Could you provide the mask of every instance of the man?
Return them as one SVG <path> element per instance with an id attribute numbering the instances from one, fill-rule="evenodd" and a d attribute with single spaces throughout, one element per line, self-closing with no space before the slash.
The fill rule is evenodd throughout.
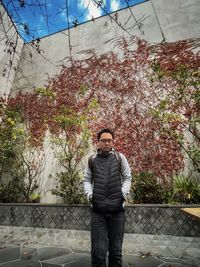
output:
<path id="1" fill-rule="evenodd" d="M 107 250 L 109 253 L 109 267 L 122 267 L 122 245 L 124 232 L 125 214 L 124 205 L 131 186 L 131 172 L 127 161 L 124 155 L 115 151 L 113 147 L 114 137 L 113 131 L 109 129 L 103 129 L 97 133 L 98 149 L 95 155 L 89 158 L 87 167 L 86 168 L 84 176 L 84 190 L 92 205 L 91 218 L 91 243 L 92 247 L 91 251 L 92 261 L 92 267 L 106 267 L 106 260 Z"/>

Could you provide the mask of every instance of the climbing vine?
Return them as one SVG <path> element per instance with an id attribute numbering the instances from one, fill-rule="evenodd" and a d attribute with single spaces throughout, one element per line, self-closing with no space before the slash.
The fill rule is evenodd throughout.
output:
<path id="1" fill-rule="evenodd" d="M 18 107 L 23 115 L 23 119 L 27 126 L 32 144 L 42 144 L 47 130 L 54 136 L 65 135 L 65 142 L 77 143 L 73 141 L 75 136 L 80 136 L 83 132 L 83 122 L 91 132 L 94 141 L 98 130 L 103 127 L 111 127 L 116 133 L 115 147 L 128 157 L 132 170 L 136 174 L 143 172 L 151 172 L 164 184 L 168 177 L 181 172 L 185 165 L 185 154 L 191 161 L 195 171 L 199 172 L 199 128 L 200 116 L 199 75 L 200 60 L 197 51 L 193 52 L 193 48 L 198 48 L 198 40 L 189 40 L 152 45 L 143 40 L 133 38 L 127 39 L 121 38 L 114 41 L 114 45 L 118 48 L 119 54 L 109 52 L 99 56 L 92 51 L 87 51 L 87 58 L 83 60 L 73 60 L 71 65 L 62 67 L 61 72 L 49 80 L 44 89 L 40 88 L 31 93 L 19 93 L 14 97 L 10 98 L 9 105 L 13 107 Z M 77 158 L 79 162 L 84 153 Z"/>

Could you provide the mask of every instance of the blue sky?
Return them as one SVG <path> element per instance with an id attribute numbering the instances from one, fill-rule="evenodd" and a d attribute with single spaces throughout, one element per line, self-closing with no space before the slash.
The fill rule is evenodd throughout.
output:
<path id="1" fill-rule="evenodd" d="M 130 6 L 146 1 L 144 0 L 77 0 L 3 0 L 3 3 L 13 20 L 20 34 L 26 42 L 30 41 L 39 37 L 43 37 L 50 34 L 63 30 L 67 28 L 69 22 L 69 27 L 74 27 L 75 24 L 79 24 L 104 15 L 107 13 L 115 12 L 128 6 Z M 68 3 L 68 13 L 66 7 Z"/>

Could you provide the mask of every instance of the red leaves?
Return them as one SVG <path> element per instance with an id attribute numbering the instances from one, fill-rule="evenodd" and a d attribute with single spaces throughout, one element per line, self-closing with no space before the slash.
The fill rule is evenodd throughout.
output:
<path id="1" fill-rule="evenodd" d="M 198 54 L 195 55 L 192 50 L 192 49 L 195 44 L 195 40 L 185 40 L 181 41 L 172 43 L 164 43 L 158 46 L 158 54 L 157 56 L 162 69 L 166 71 L 170 71 L 171 72 L 175 71 L 181 66 L 187 66 L 187 68 L 196 68 L 200 66 L 200 60 Z"/>
<path id="2" fill-rule="evenodd" d="M 127 156 L 134 172 L 151 171 L 160 177 L 167 176 L 179 171 L 183 168 L 183 156 L 178 142 L 162 130 L 167 125 L 172 132 L 182 134 L 182 123 L 196 112 L 194 100 L 190 96 L 192 90 L 190 85 L 185 100 L 182 94 L 186 92 L 182 90 L 177 71 L 181 64 L 186 66 L 186 70 L 200 66 L 199 57 L 191 52 L 193 40 L 183 41 L 172 43 L 166 43 L 152 46 L 143 40 L 132 39 L 128 40 L 123 38 L 115 43 L 121 48 L 123 56 L 119 59 L 117 54 L 111 52 L 98 56 L 90 50 L 91 57 L 82 61 L 74 60 L 71 67 L 63 67 L 60 73 L 49 81 L 47 87 L 43 93 L 36 92 L 32 93 L 19 94 L 10 100 L 10 104 L 20 108 L 29 126 L 32 138 L 41 141 L 47 128 L 54 134 L 58 134 L 62 130 L 60 124 L 54 119 L 60 116 L 70 116 L 73 112 L 79 116 L 86 110 L 91 100 L 95 98 L 98 103 L 98 108 L 90 113 L 90 127 L 95 137 L 98 130 L 103 127 L 113 128 L 116 132 L 116 147 Z M 159 106 L 165 96 L 169 98 L 165 106 L 169 114 L 179 114 L 180 118 L 176 116 L 164 123 L 163 119 L 153 117 L 151 113 L 152 109 Z M 81 131 L 79 126 L 74 125 L 67 128 L 67 134 L 72 136 Z M 159 78 L 150 80 L 154 73 L 158 73 Z M 160 113 L 165 113 L 164 108 Z"/>

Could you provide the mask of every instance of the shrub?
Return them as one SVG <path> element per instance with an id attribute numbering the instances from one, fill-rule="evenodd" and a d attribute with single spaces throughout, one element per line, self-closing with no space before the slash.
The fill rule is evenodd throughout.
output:
<path id="1" fill-rule="evenodd" d="M 23 187 L 24 189 L 24 184 L 22 179 L 16 176 L 12 178 L 8 183 L 0 185 L 0 202 L 7 203 L 16 203 L 23 202 L 25 197 Z"/>
<path id="2" fill-rule="evenodd" d="M 193 203 L 195 204 L 200 203 L 200 185 L 194 178 L 190 178 L 183 175 L 175 175 L 177 176 L 173 176 L 173 191 L 172 200 L 175 202 L 183 203 L 186 204 Z"/>
<path id="3" fill-rule="evenodd" d="M 141 172 L 141 173 L 133 175 L 132 189 L 132 193 L 133 203 L 161 203 L 165 202 L 165 198 L 166 196 L 164 188 L 158 183 L 157 179 L 152 172 Z"/>
<path id="4" fill-rule="evenodd" d="M 52 189 L 52 194 L 58 196 L 62 198 L 64 203 L 69 204 L 78 204 L 85 203 L 86 201 L 83 191 L 83 187 L 82 183 L 81 178 L 78 172 L 76 172 L 72 175 L 68 172 L 60 172 L 59 174 L 58 172 L 56 177 L 57 183 L 56 188 Z"/>

